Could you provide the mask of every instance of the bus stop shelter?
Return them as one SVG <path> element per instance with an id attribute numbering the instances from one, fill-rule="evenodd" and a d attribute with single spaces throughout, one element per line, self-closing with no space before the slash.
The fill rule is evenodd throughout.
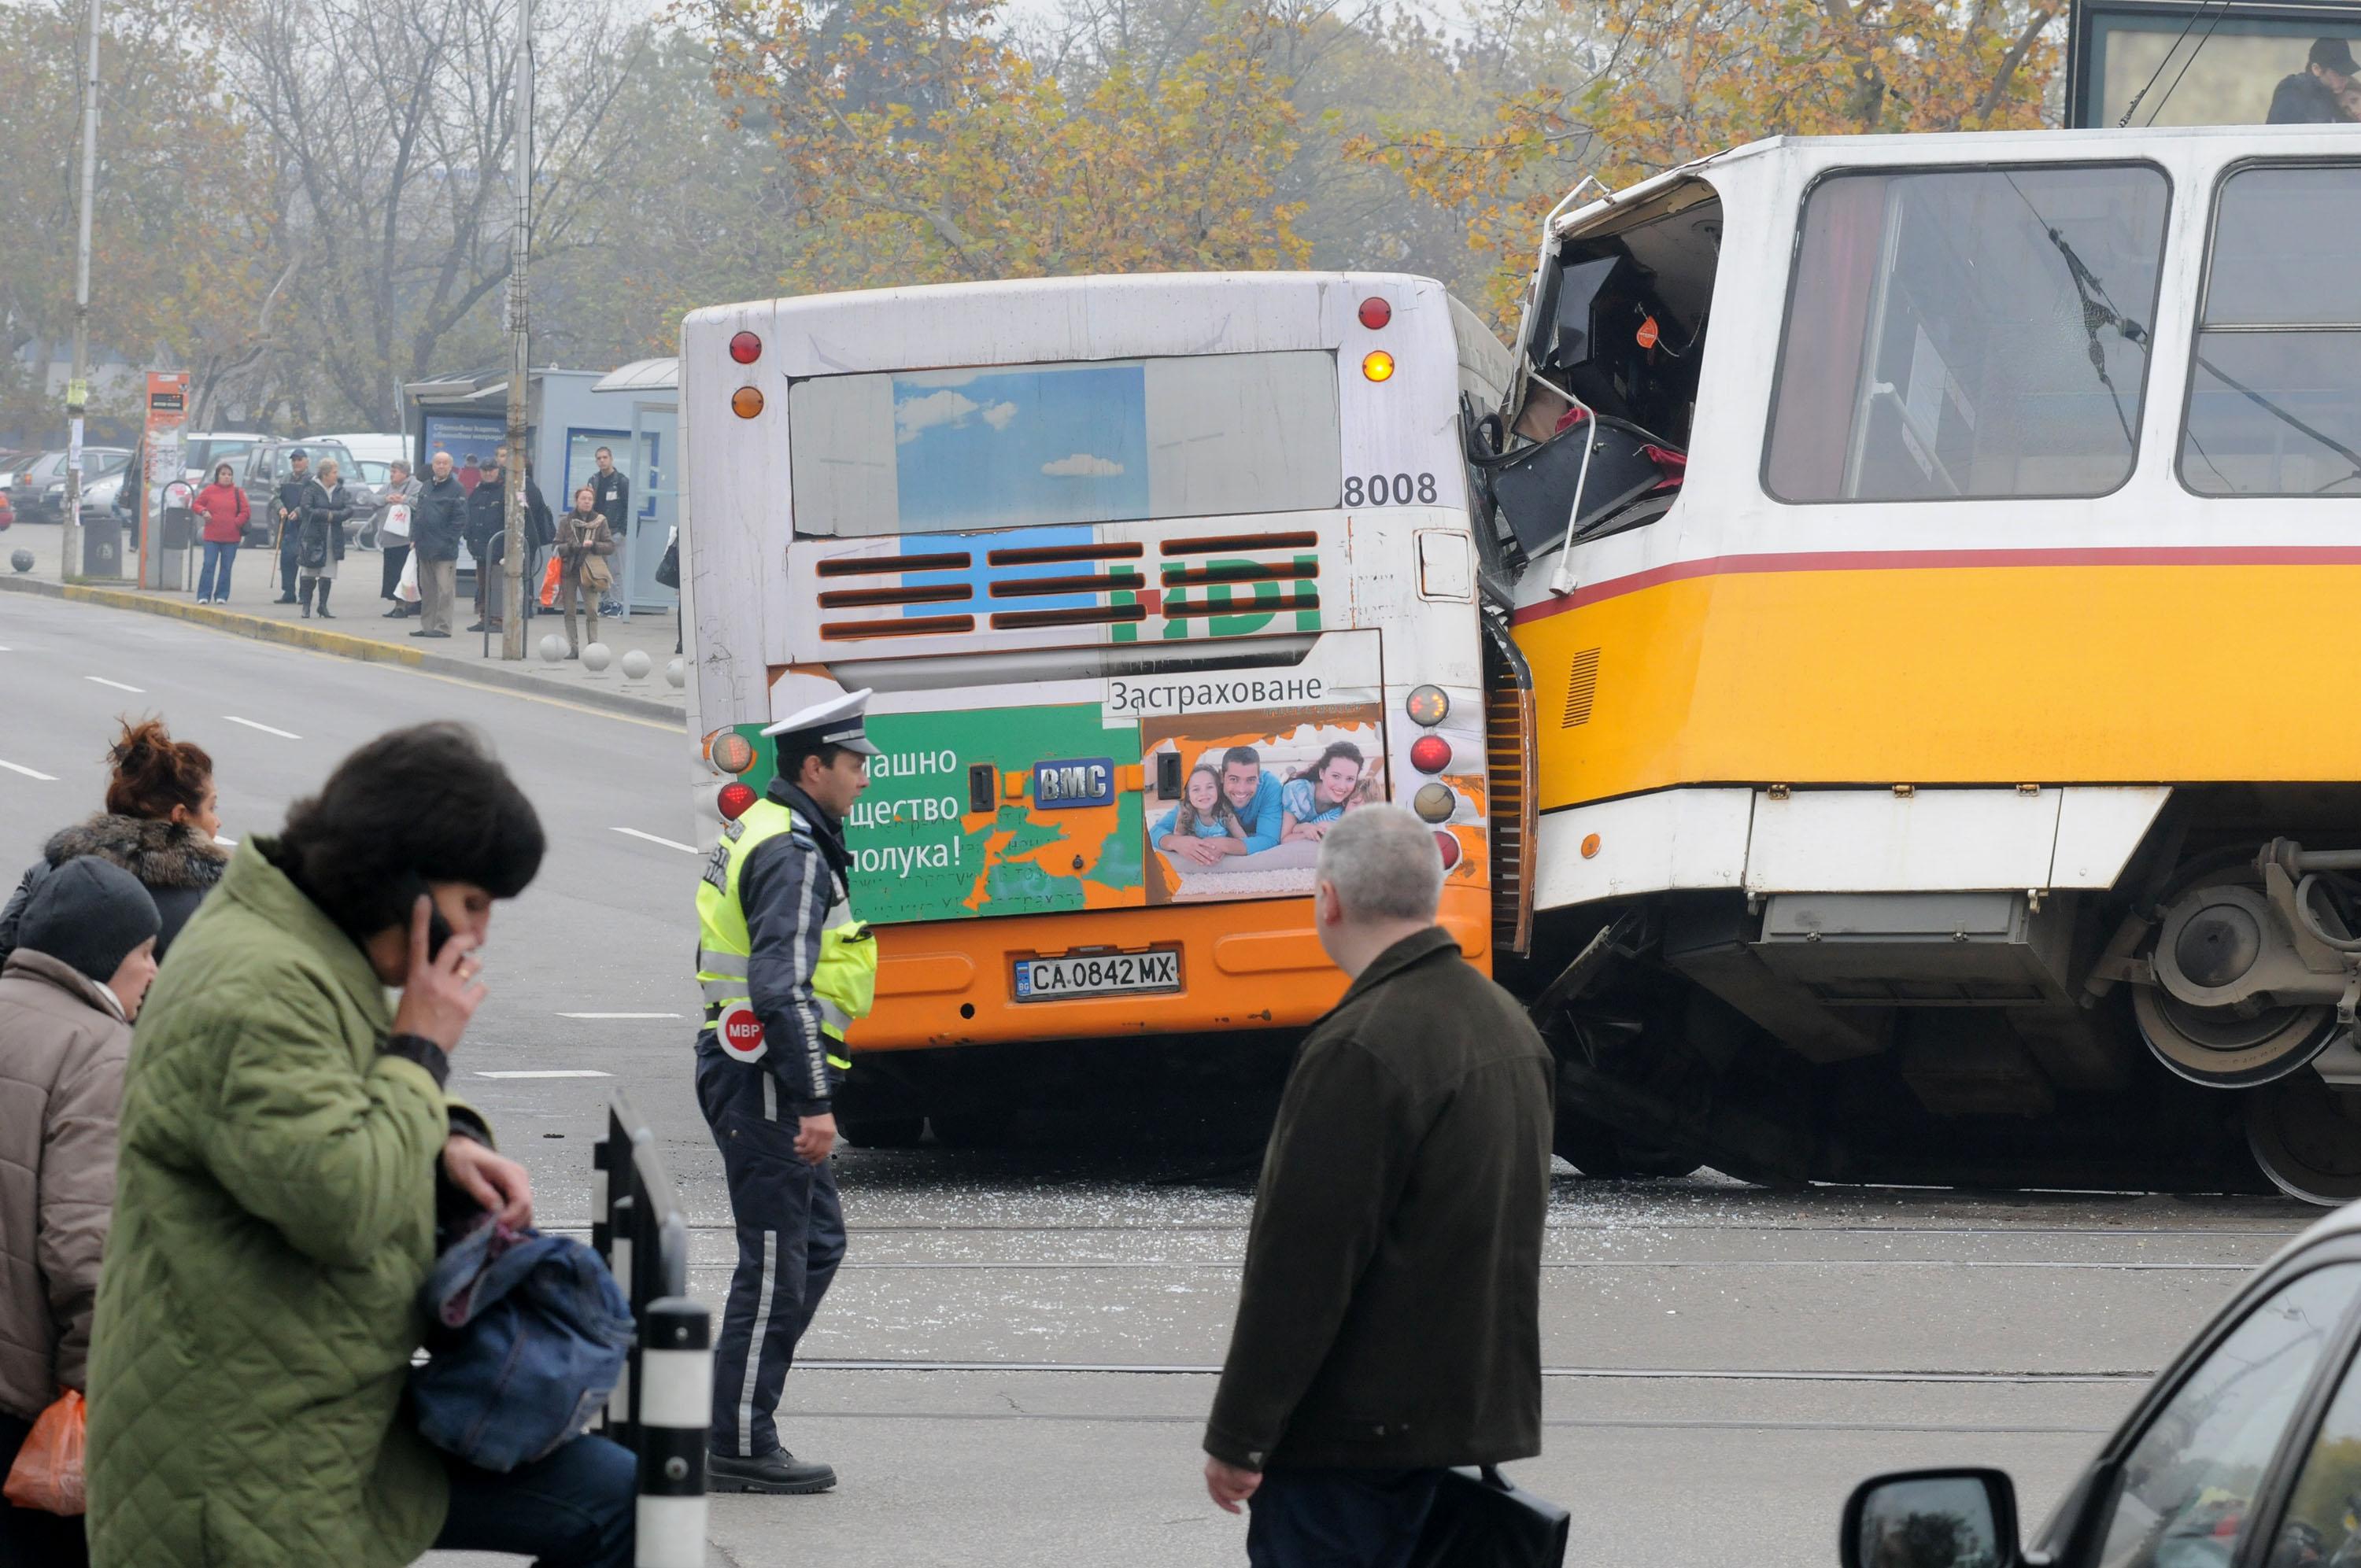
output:
<path id="1" fill-rule="evenodd" d="M 629 613 L 668 613 L 677 605 L 677 592 L 656 582 L 654 573 L 678 520 L 675 360 L 640 361 L 611 372 L 546 367 L 532 370 L 526 391 L 527 448 L 531 473 L 555 513 L 567 509 L 573 488 L 595 472 L 597 449 L 606 446 L 631 484 L 629 525 L 615 559 L 616 596 Z M 473 479 L 468 458 L 481 459 L 505 442 L 509 377 L 502 369 L 409 383 L 403 390 L 417 472 L 423 474 L 436 452 L 448 452 L 464 485 Z"/>

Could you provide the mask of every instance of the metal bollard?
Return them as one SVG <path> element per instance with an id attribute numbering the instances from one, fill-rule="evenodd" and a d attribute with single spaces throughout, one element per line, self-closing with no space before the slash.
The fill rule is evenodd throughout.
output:
<path id="1" fill-rule="evenodd" d="M 709 1314 L 705 1307 L 686 1297 L 654 1299 L 641 1313 L 637 1437 L 638 1494 L 634 1568 L 703 1568 L 706 1559 L 708 1506 L 706 1464 L 712 1380 Z"/>

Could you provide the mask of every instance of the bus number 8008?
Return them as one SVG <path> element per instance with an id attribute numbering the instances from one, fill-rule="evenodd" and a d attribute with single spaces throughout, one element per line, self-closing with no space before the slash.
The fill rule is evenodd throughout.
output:
<path id="1" fill-rule="evenodd" d="M 1392 475 L 1350 476 L 1344 482 L 1344 501 L 1346 507 L 1421 504 L 1434 504 L 1439 498 L 1435 474 L 1423 471 L 1414 476 L 1407 473 Z"/>

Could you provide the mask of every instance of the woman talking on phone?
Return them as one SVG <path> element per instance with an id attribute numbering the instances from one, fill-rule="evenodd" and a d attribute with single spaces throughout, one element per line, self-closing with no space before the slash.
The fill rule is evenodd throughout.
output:
<path id="1" fill-rule="evenodd" d="M 403 1413 L 402 1389 L 425 1325 L 415 1300 L 435 1261 L 438 1201 L 529 1225 L 533 1199 L 524 1168 L 494 1152 L 485 1122 L 445 1092 L 451 1058 L 486 991 L 479 956 L 496 902 L 517 896 L 538 872 L 545 839 L 533 806 L 484 745 L 460 726 L 432 724 L 386 734 L 352 753 L 274 837 L 248 837 L 182 937 L 141 1015 L 124 1087 L 116 1205 L 93 1327 L 86 1469 L 92 1558 L 102 1568 L 161 1568 L 214 1563 L 397 1568 L 434 1546 L 536 1555 L 544 1568 L 623 1568 L 632 1561 L 634 1459 L 604 1438 L 581 1437 L 500 1475 L 430 1449 Z"/>

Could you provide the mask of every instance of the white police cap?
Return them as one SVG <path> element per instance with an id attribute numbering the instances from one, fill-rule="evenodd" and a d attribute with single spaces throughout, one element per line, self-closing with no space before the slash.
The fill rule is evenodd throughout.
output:
<path id="1" fill-rule="evenodd" d="M 873 692 L 865 688 L 827 699 L 802 709 L 763 729 L 763 735 L 835 745 L 866 755 L 878 755 L 877 748 L 867 739 L 864 729 L 865 707 Z"/>

